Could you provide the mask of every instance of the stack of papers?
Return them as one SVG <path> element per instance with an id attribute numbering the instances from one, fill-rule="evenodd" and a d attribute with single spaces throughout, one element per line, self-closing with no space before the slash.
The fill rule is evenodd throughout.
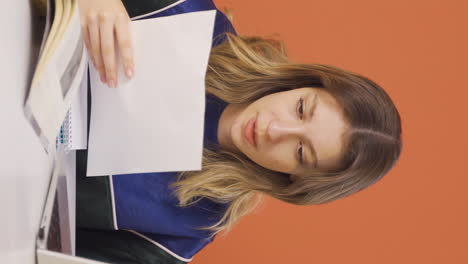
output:
<path id="1" fill-rule="evenodd" d="M 25 113 L 26 117 L 31 124 L 35 132 L 40 139 L 45 151 L 55 151 L 55 140 L 73 98 L 77 91 L 82 78 L 84 69 L 86 64 L 86 56 L 84 44 L 81 37 L 78 7 L 75 0 L 57 0 L 48 2 L 47 22 L 40 53 L 38 63 L 35 70 L 28 97 L 25 106 Z"/>

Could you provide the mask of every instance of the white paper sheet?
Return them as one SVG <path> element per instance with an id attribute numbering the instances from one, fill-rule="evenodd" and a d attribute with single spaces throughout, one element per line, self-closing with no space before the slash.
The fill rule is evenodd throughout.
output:
<path id="1" fill-rule="evenodd" d="M 87 149 L 87 133 L 88 129 L 87 124 L 88 117 L 87 112 L 88 78 L 88 65 L 85 66 L 83 73 L 83 78 L 79 86 L 79 90 L 73 100 L 70 108 L 71 124 L 68 146 L 69 149 L 72 150 Z"/>
<path id="2" fill-rule="evenodd" d="M 205 77 L 212 40 L 215 15 L 214 10 L 130 22 L 134 42 L 135 74 L 131 80 L 126 80 L 120 68 L 118 88 L 109 88 L 99 81 L 99 76 L 95 69 L 91 69 L 91 84 L 92 98 L 88 157 L 87 176 L 94 176 L 135 173 L 197 170 L 201 169 L 203 143 L 203 131 L 205 104 Z"/>

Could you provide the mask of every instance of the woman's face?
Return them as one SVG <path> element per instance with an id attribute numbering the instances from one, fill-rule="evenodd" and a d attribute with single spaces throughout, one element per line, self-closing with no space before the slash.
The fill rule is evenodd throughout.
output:
<path id="1" fill-rule="evenodd" d="M 342 135 L 348 129 L 348 125 L 342 114 L 341 108 L 333 96 L 321 89 L 315 88 L 301 88 L 272 94 L 261 98 L 248 105 L 229 105 L 221 117 L 218 129 L 218 136 L 221 146 L 231 150 L 242 152 L 256 163 L 268 169 L 299 176 L 306 175 L 308 171 L 316 167 L 322 169 L 332 169 L 338 167 L 342 151 L 343 143 Z"/>

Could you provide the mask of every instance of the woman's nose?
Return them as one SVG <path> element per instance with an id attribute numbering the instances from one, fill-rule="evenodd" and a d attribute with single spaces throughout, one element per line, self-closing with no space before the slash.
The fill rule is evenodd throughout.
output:
<path id="1" fill-rule="evenodd" d="M 285 138 L 299 135 L 302 131 L 302 129 L 301 124 L 289 122 L 286 122 L 278 120 L 272 120 L 268 126 L 267 130 L 267 134 L 270 140 L 275 141 Z"/>

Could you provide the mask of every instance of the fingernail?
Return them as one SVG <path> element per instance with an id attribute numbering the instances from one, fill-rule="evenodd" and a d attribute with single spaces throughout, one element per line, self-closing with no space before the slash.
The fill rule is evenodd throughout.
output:
<path id="1" fill-rule="evenodd" d="M 106 79 L 104 75 L 100 75 L 100 79 L 102 83 L 107 83 Z"/>
<path id="2" fill-rule="evenodd" d="M 111 88 L 115 88 L 115 84 L 114 80 L 110 80 L 108 83 L 108 86 Z"/>
<path id="3" fill-rule="evenodd" d="M 127 68 L 126 71 L 127 78 L 128 76 L 129 78 L 133 76 L 133 72 L 131 68 Z"/>

